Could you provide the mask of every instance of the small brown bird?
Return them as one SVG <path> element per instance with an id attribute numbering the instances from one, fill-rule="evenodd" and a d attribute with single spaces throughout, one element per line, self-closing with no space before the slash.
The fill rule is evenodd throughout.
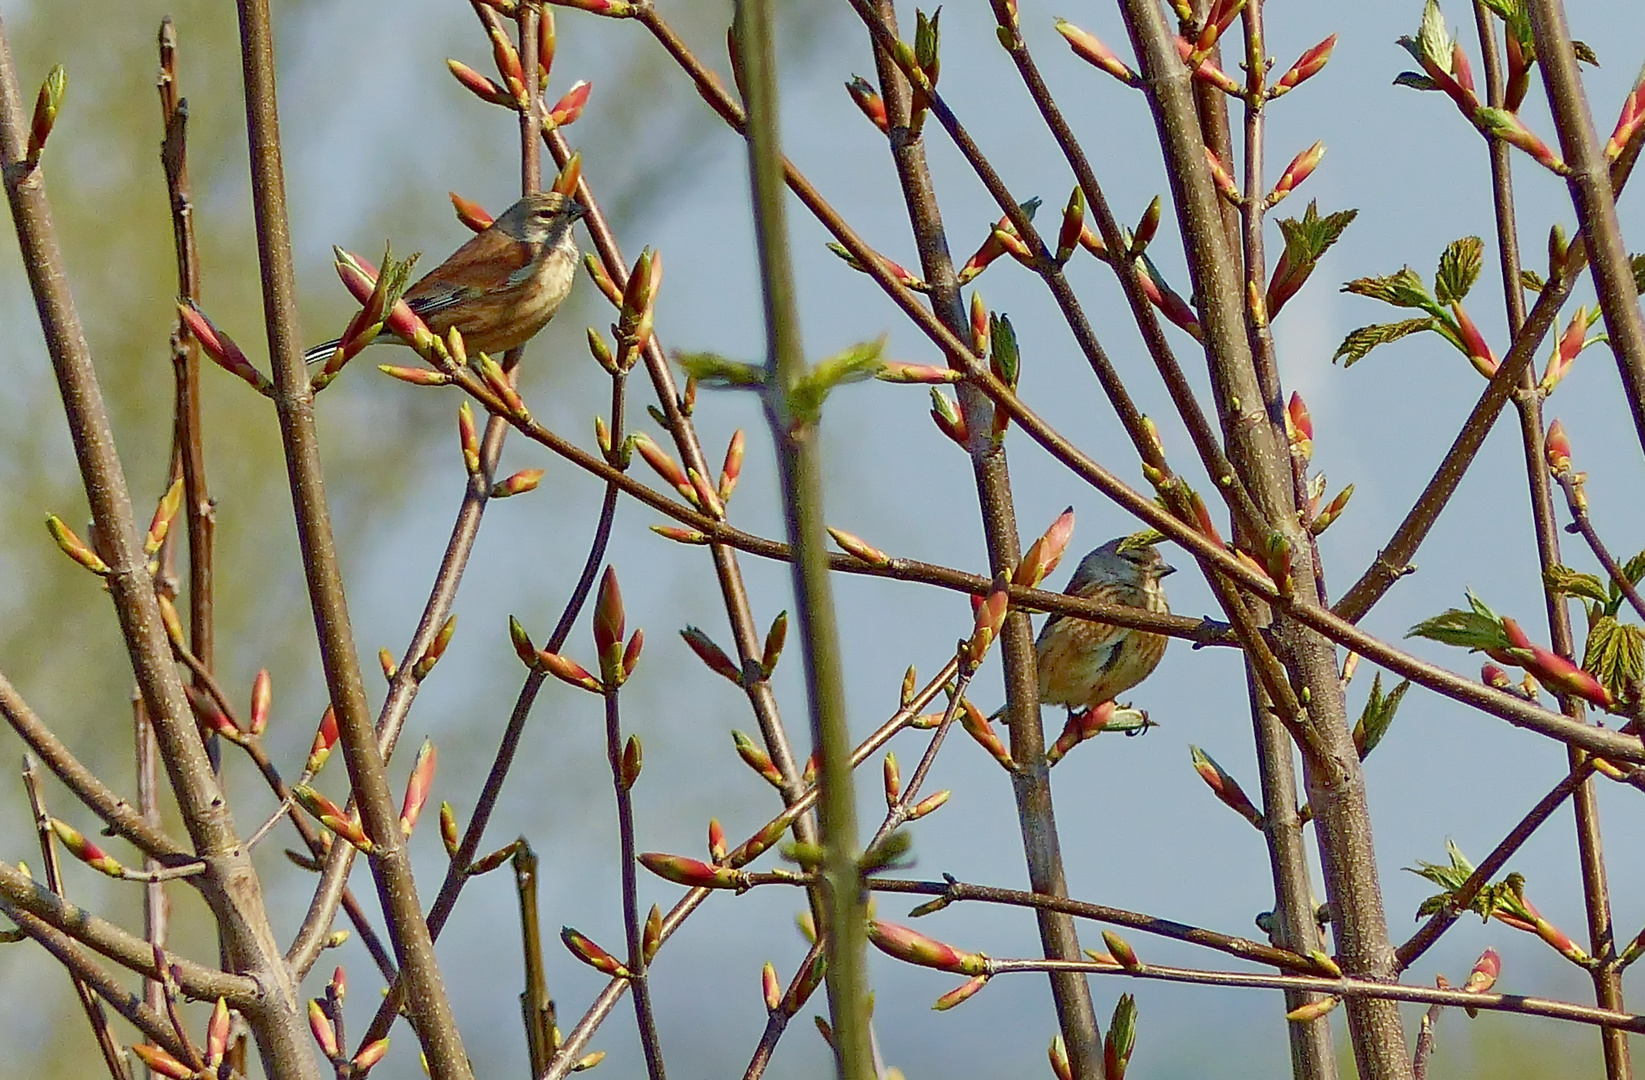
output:
<path id="1" fill-rule="evenodd" d="M 547 324 L 571 290 L 578 261 L 578 250 L 571 225 L 585 213 L 583 206 L 568 196 L 551 191 L 523 196 L 492 223 L 404 292 L 402 299 L 442 339 L 453 326 L 461 332 L 468 353 L 484 352 L 499 358 L 506 350 L 522 345 Z M 308 350 L 304 357 L 310 364 L 328 360 L 340 342 L 334 340 Z M 399 340 L 385 330 L 377 341 Z"/>
<path id="2" fill-rule="evenodd" d="M 1052 614 L 1043 625 L 1035 643 L 1041 704 L 1063 704 L 1072 711 L 1091 708 L 1115 699 L 1150 675 L 1163 656 L 1168 640 L 1167 636 L 1099 622 Z M 1124 546 L 1124 538 L 1112 540 L 1084 556 L 1064 592 L 1071 595 L 1163 613 L 1169 611 L 1161 579 L 1174 571 L 1153 546 Z"/>

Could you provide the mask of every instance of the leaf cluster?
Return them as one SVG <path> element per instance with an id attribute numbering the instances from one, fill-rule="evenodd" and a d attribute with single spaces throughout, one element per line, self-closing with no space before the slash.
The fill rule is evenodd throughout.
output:
<path id="1" fill-rule="evenodd" d="M 1602 581 L 1598 576 L 1555 565 L 1544 574 L 1544 583 L 1548 591 L 1582 600 L 1589 625 L 1582 663 L 1583 668 L 1596 676 L 1615 697 L 1629 697 L 1632 688 L 1645 680 L 1645 629 L 1635 624 L 1621 622 L 1617 617 L 1624 602 L 1621 588 L 1614 580 Z M 1636 585 L 1645 577 L 1645 550 L 1626 561 L 1621 570 L 1629 582 Z"/>
<path id="2" fill-rule="evenodd" d="M 1448 864 L 1428 863 L 1418 859 L 1418 866 L 1403 868 L 1441 887 L 1442 891 L 1423 900 L 1416 911 L 1419 919 L 1453 908 L 1455 898 L 1475 869 L 1452 840 L 1446 839 Z M 1525 878 L 1520 873 L 1510 873 L 1501 881 L 1483 886 L 1468 904 L 1465 910 L 1473 911 L 1486 921 L 1500 912 L 1529 922 L 1534 918 L 1523 900 Z"/>
<path id="3" fill-rule="evenodd" d="M 1351 366 L 1375 348 L 1411 334 L 1430 330 L 1438 333 L 1467 357 L 1470 353 L 1457 319 L 1448 307 L 1456 308 L 1477 282 L 1482 268 L 1482 240 L 1475 235 L 1453 241 L 1441 254 L 1436 271 L 1434 290 L 1430 292 L 1420 275 L 1408 266 L 1393 274 L 1355 279 L 1344 284 L 1342 291 L 1378 300 L 1395 307 L 1420 310 L 1426 313 L 1425 317 L 1384 324 L 1373 324 L 1355 329 L 1348 334 L 1332 356 L 1333 361 L 1343 358 L 1345 366 Z"/>

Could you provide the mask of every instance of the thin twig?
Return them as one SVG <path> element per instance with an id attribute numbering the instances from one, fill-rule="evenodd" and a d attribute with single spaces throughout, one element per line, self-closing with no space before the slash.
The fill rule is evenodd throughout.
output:
<path id="1" fill-rule="evenodd" d="M 184 482 L 184 514 L 188 532 L 189 562 L 189 646 L 208 671 L 214 667 L 215 649 L 213 590 L 215 517 L 206 477 L 199 381 L 199 346 L 180 319 L 171 334 L 175 386 L 174 455 Z M 168 190 L 178 274 L 178 296 L 198 305 L 201 296 L 200 269 L 195 232 L 193 199 L 188 167 L 186 137 L 188 107 L 178 92 L 176 61 L 177 37 L 174 23 L 169 16 L 162 20 L 159 32 L 160 70 L 158 84 L 164 135 L 160 154 Z"/>
<path id="2" fill-rule="evenodd" d="M 151 826 L 158 827 L 160 823 L 158 747 L 140 694 L 132 695 L 132 712 L 136 755 L 135 768 L 139 813 Z M 144 888 L 144 938 L 154 947 L 164 947 L 169 923 L 169 901 L 162 883 L 154 882 Z M 157 1010 L 165 1004 L 162 985 L 158 980 L 146 979 L 144 997 L 149 1005 Z M 150 855 L 144 854 L 144 869 L 157 869 L 161 864 Z"/>
<path id="3" fill-rule="evenodd" d="M 1155 916 L 1067 898 L 972 884 L 948 878 L 942 881 L 916 881 L 875 876 L 868 879 L 867 886 L 877 892 L 938 896 L 949 902 L 971 901 L 1058 911 L 1076 917 L 1128 928 L 1217 950 L 1239 958 L 1301 974 L 1319 974 L 1325 970 L 1317 961 L 1293 951 Z"/>
<path id="4" fill-rule="evenodd" d="M 65 895 L 54 833 L 46 806 L 38 764 L 30 755 L 24 755 L 23 779 L 38 834 L 47 889 L 61 896 Z M 114 1080 L 129 1080 L 130 1074 L 124 1055 L 101 1004 L 91 987 L 70 968 L 68 973 L 104 1059 L 105 1065 Z"/>
<path id="5" fill-rule="evenodd" d="M 639 908 L 635 837 L 631 785 L 636 777 L 625 776 L 624 763 L 625 749 L 622 739 L 618 688 L 610 685 L 603 696 L 607 753 L 616 800 L 620 849 L 620 868 L 627 956 L 625 966 L 628 970 L 640 1039 L 650 1080 L 665 1080 L 666 1074 L 646 972 L 648 965 L 645 953 L 643 919 Z"/>
<path id="6" fill-rule="evenodd" d="M 592 1037 L 628 988 L 626 978 L 618 977 L 610 980 L 562 1042 L 547 1071 L 537 1080 L 563 1080 L 576 1066 Z M 943 689 L 958 671 L 957 661 L 950 659 L 943 669 L 852 752 L 851 764 L 852 769 L 882 748 L 889 739 L 909 725 Z M 716 890 L 703 888 L 689 890 L 663 917 L 658 947 Z M 815 801 L 819 793 L 817 787 L 810 787 L 780 817 L 758 831 L 764 833 L 779 821 L 790 822 L 806 812 Z"/>
<path id="7" fill-rule="evenodd" d="M 1304 976 L 1286 976 L 1198 970 L 1147 964 L 1132 970 L 1112 961 L 1050 961 L 1034 959 L 989 959 L 989 974 L 1042 971 L 1053 965 L 1072 971 L 1161 981 L 1225 987 L 1296 989 L 1343 997 L 1452 1006 L 1541 1017 L 1645 1033 L 1645 1016 L 1526 996 L 1471 992 L 1353 978 L 1336 979 Z"/>
<path id="8" fill-rule="evenodd" d="M 548 992 L 537 893 L 539 859 L 522 836 L 512 858 L 520 909 L 524 971 L 524 989 L 520 997 L 532 1077 L 540 1075 L 547 1067 L 555 1047 L 555 1005 Z"/>
<path id="9" fill-rule="evenodd" d="M 1554 476 L 1564 494 L 1568 510 L 1573 520 L 1569 528 L 1579 533 L 1621 594 L 1641 617 L 1645 619 L 1645 598 L 1641 597 L 1636 587 L 1600 538 L 1587 511 L 1586 500 L 1580 489 L 1580 477 L 1567 469 Z"/>
<path id="10" fill-rule="evenodd" d="M 1413 1053 L 1412 1080 L 1426 1080 L 1428 1063 L 1435 1045 L 1435 1025 L 1445 1006 L 1437 1003 L 1428 1008 L 1421 1019 L 1418 1036 Z"/>

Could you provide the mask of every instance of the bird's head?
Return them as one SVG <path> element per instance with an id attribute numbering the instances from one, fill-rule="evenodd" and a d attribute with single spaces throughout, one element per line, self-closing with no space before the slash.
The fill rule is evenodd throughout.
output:
<path id="1" fill-rule="evenodd" d="M 1122 537 L 1110 541 L 1088 553 L 1080 562 L 1067 589 L 1071 593 L 1104 582 L 1133 585 L 1154 581 L 1175 572 L 1175 568 L 1166 563 L 1154 545 L 1137 543 L 1129 537 Z"/>
<path id="2" fill-rule="evenodd" d="M 572 197 L 551 191 L 530 194 L 520 199 L 495 220 L 493 228 L 518 241 L 531 244 L 553 243 L 563 236 L 575 221 L 584 215 L 586 209 Z"/>

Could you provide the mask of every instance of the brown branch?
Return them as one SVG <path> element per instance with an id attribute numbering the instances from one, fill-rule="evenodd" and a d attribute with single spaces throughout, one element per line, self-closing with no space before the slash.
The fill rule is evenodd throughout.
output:
<path id="1" fill-rule="evenodd" d="M 209 672 L 215 665 L 213 586 L 215 516 L 206 477 L 199 381 L 199 346 L 180 318 L 171 333 L 175 391 L 173 456 L 184 482 L 184 515 L 188 532 L 189 564 L 189 644 Z M 176 61 L 177 35 L 170 16 L 162 20 L 159 32 L 160 70 L 158 84 L 164 136 L 161 147 L 161 161 L 167 182 L 178 274 L 178 296 L 197 305 L 201 297 L 200 273 L 186 145 L 187 103 L 178 96 Z"/>
<path id="2" fill-rule="evenodd" d="M 1587 239 L 1593 279 L 1622 384 L 1641 443 L 1645 448 L 1645 317 L 1641 313 L 1630 262 L 1618 222 L 1612 173 L 1594 131 L 1562 3 L 1557 0 L 1527 0 L 1526 8 L 1535 42 L 1538 61 L 1567 167 L 1567 182 L 1583 234 Z"/>
<path id="3" fill-rule="evenodd" d="M 308 378 L 302 357 L 279 138 L 271 20 L 267 0 L 239 0 L 239 12 L 253 196 L 276 410 L 279 418 L 305 572 L 330 699 L 335 710 L 345 762 L 364 826 L 375 847 L 371 865 L 407 992 L 408 1007 L 435 1080 L 470 1080 L 472 1074 L 452 1013 L 417 896 L 414 878 L 367 704 L 326 502 Z M 271 1047 L 261 1046 L 266 1062 Z"/>
<path id="4" fill-rule="evenodd" d="M 0 891 L 0 909 L 32 939 L 43 947 L 76 978 L 89 987 L 115 1011 L 178 1060 L 189 1060 L 189 1046 L 177 1036 L 165 1017 L 129 991 L 107 971 L 71 936 L 49 922 L 13 904 Z"/>
<path id="5" fill-rule="evenodd" d="M 1541 1017 L 1645 1033 L 1645 1016 L 1540 998 L 1418 986 L 1356 978 L 1335 979 L 1303 976 L 1285 976 L 1197 970 L 1147 964 L 1135 970 L 1104 961 L 1061 962 L 1027 959 L 989 959 L 990 974 L 1040 971 L 1053 964 L 1088 974 L 1116 975 L 1147 980 L 1227 987 L 1293 989 L 1359 999 L 1436 1004 Z"/>
<path id="6" fill-rule="evenodd" d="M 0 905 L 15 922 L 14 912 L 26 912 L 128 969 L 151 978 L 160 978 L 151 944 L 69 902 L 8 863 L 0 862 Z M 235 1007 L 250 1011 L 259 1005 L 265 992 L 254 977 L 232 974 L 167 954 L 167 966 L 175 972 L 179 983 L 192 998 L 210 1000 L 222 997 Z"/>
<path id="7" fill-rule="evenodd" d="M 777 1006 L 769 1009 L 767 1023 L 742 1080 L 761 1080 L 778 1043 L 792 1018 L 805 1001 L 799 997 L 799 992 L 809 978 L 813 965 L 819 961 L 823 945 L 819 941 L 813 943 L 810 950 L 801 962 Z"/>
<path id="8" fill-rule="evenodd" d="M 1056 896 L 965 883 L 946 876 L 943 881 L 923 881 L 876 877 L 867 878 L 867 887 L 876 892 L 937 896 L 948 902 L 972 901 L 1061 912 L 1071 916 L 1128 928 L 1212 949 L 1246 960 L 1301 974 L 1319 974 L 1326 969 L 1316 961 L 1293 951 L 1142 913 Z"/>
<path id="9" fill-rule="evenodd" d="M 145 822 L 156 829 L 160 824 L 158 747 L 140 694 L 132 694 L 132 709 L 136 760 L 135 766 L 139 812 Z M 145 940 L 155 947 L 164 947 L 169 925 L 170 904 L 162 882 L 155 881 L 145 886 L 143 908 Z M 145 1000 L 150 1007 L 158 1010 L 164 1006 L 165 997 L 163 983 L 148 978 L 145 982 Z M 144 854 L 144 868 L 150 871 L 162 865 L 151 856 Z"/>
<path id="10" fill-rule="evenodd" d="M 634 778 L 625 777 L 624 761 L 625 749 L 622 739 L 618 688 L 611 685 L 603 695 L 607 755 L 617 804 L 623 917 L 627 950 L 625 966 L 628 970 L 640 1039 L 650 1080 L 665 1080 L 666 1073 L 647 976 L 648 964 L 645 951 L 643 919 L 639 907 L 635 836 L 631 787 Z"/>
<path id="11" fill-rule="evenodd" d="M 520 996 L 531 1072 L 534 1077 L 545 1071 L 555 1049 L 556 1015 L 555 1005 L 548 992 L 538 908 L 537 888 L 539 868 L 538 856 L 522 838 L 512 858 L 520 907 L 525 988 Z"/>
<path id="12" fill-rule="evenodd" d="M 1553 476 L 1564 494 L 1568 510 L 1573 520 L 1570 528 L 1578 532 L 1586 542 L 1597 560 L 1605 570 L 1611 581 L 1615 583 L 1621 594 L 1641 617 L 1645 617 L 1645 600 L 1599 536 L 1587 511 L 1586 501 L 1580 490 L 1580 477 L 1567 469 Z"/>
<path id="13" fill-rule="evenodd" d="M 164 862 L 175 862 L 189 858 L 184 848 L 106 785 L 70 751 L 32 710 L 4 675 L 0 673 L 0 711 L 17 734 L 44 763 L 76 796 L 81 802 L 101 818 L 113 834 L 128 840 L 146 855 Z"/>

